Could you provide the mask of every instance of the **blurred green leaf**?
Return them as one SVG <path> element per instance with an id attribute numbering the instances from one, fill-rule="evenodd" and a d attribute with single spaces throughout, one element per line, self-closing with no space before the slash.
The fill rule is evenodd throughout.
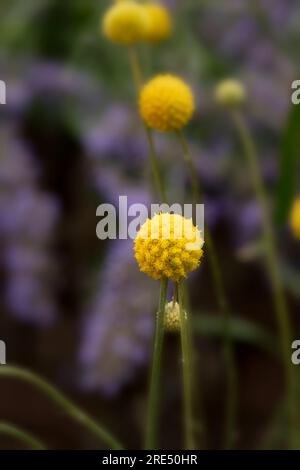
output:
<path id="1" fill-rule="evenodd" d="M 261 327 L 245 319 L 234 316 L 232 316 L 229 321 L 229 333 L 234 341 L 244 343 L 258 347 L 274 355 L 278 355 L 278 350 L 276 338 Z M 222 338 L 226 335 L 226 326 L 224 317 L 213 314 L 201 314 L 195 315 L 193 319 L 193 327 L 195 332 L 204 336 Z"/>
<path id="2" fill-rule="evenodd" d="M 265 242 L 262 238 L 255 240 L 248 243 L 239 248 L 236 254 L 239 261 L 245 262 L 249 262 L 254 261 L 261 258 L 265 253 Z"/>
<path id="3" fill-rule="evenodd" d="M 295 193 L 296 185 L 297 165 L 300 158 L 300 106 L 292 105 L 283 134 L 281 148 L 280 175 L 277 190 L 276 212 L 275 216 L 277 225 L 281 226 L 285 224 L 287 220 L 293 198 Z"/>

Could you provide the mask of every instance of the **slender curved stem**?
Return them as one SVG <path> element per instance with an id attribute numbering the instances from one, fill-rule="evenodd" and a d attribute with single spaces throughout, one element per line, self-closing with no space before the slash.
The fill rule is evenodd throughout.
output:
<path id="1" fill-rule="evenodd" d="M 162 202 L 167 202 L 167 198 L 165 186 L 161 173 L 159 165 L 157 153 L 155 147 L 154 137 L 151 129 L 143 123 L 146 135 L 149 151 L 149 156 L 152 174 L 156 193 L 160 197 Z M 129 47 L 129 58 L 132 71 L 133 78 L 136 90 L 137 97 L 139 97 L 139 93 L 144 81 L 141 67 L 138 58 L 136 50 L 134 47 Z"/>
<path id="2" fill-rule="evenodd" d="M 197 173 L 191 153 L 188 143 L 182 131 L 175 132 L 177 136 L 183 151 L 183 157 L 188 169 L 189 176 L 191 180 L 191 184 L 192 192 L 195 204 L 200 202 L 202 194 L 201 195 L 200 185 L 199 181 L 197 177 Z"/>
<path id="3" fill-rule="evenodd" d="M 227 299 L 223 277 L 218 256 L 216 250 L 209 228 L 205 226 L 205 241 L 207 248 L 208 256 L 211 270 L 219 307 L 225 319 L 224 350 L 224 356 L 226 364 L 227 383 L 226 406 L 226 420 L 224 436 L 224 447 L 229 450 L 233 445 L 235 432 L 236 422 L 237 394 L 237 377 L 233 343 L 230 331 L 230 311 Z M 185 162 L 190 176 L 193 196 L 195 204 L 200 202 L 202 197 L 200 184 L 197 177 L 197 173 L 190 150 L 188 143 L 182 132 L 176 132 L 181 145 Z"/>
<path id="4" fill-rule="evenodd" d="M 5 366 L 0 367 L 0 378 L 10 378 L 23 381 L 35 387 L 43 393 L 53 402 L 59 406 L 72 418 L 81 425 L 85 426 L 88 430 L 112 449 L 116 450 L 123 449 L 123 447 L 119 441 L 115 438 L 95 420 L 65 396 L 47 381 L 35 373 L 18 366 L 9 366 L 5 365 Z"/>
<path id="5" fill-rule="evenodd" d="M 157 449 L 157 435 L 159 411 L 159 400 L 161 392 L 159 387 L 161 374 L 161 367 L 164 333 L 164 322 L 165 306 L 166 302 L 168 281 L 164 278 L 161 283 L 159 306 L 156 319 L 155 334 L 154 341 L 153 354 L 149 394 L 147 416 L 147 423 L 145 445 L 145 449 Z"/>
<path id="6" fill-rule="evenodd" d="M 133 80 L 134 80 L 135 89 L 137 96 L 138 97 L 139 97 L 139 93 L 144 83 L 144 79 L 141 66 L 140 67 L 139 59 L 138 57 L 136 47 L 132 46 L 128 48 L 129 59 L 132 73 Z"/>
<path id="7" fill-rule="evenodd" d="M 267 196 L 263 181 L 260 172 L 256 148 L 244 118 L 240 112 L 233 112 L 233 119 L 247 159 L 252 180 L 253 187 L 262 212 L 262 220 L 265 245 L 266 261 L 273 293 L 273 297 L 280 337 L 283 364 L 285 369 L 287 397 L 288 403 L 289 437 L 289 445 L 292 449 L 296 446 L 297 438 L 297 402 L 295 376 L 292 363 L 290 357 L 290 353 L 292 340 L 290 315 L 288 309 L 285 296 L 280 277 L 280 272 L 277 260 L 277 253 L 276 238 L 273 230 L 272 223 L 268 208 Z"/>
<path id="8" fill-rule="evenodd" d="M 32 434 L 20 427 L 8 422 L 2 421 L 0 423 L 0 434 L 9 436 L 23 443 L 31 449 L 34 450 L 45 450 L 46 448 L 44 444 Z"/>
<path id="9" fill-rule="evenodd" d="M 150 153 L 149 154 L 151 167 L 157 195 L 158 195 L 163 203 L 167 203 L 167 196 L 165 187 L 164 183 L 159 166 L 158 160 L 155 148 L 154 138 L 152 130 L 148 126 L 144 125 L 148 143 Z"/>
<path id="10" fill-rule="evenodd" d="M 187 310 L 185 309 L 184 294 L 184 286 L 183 281 L 178 284 L 178 292 L 180 312 L 181 330 L 181 340 L 182 360 L 183 382 L 184 412 L 185 434 L 185 444 L 187 449 L 191 450 L 195 449 L 195 445 L 193 429 L 193 397 L 192 374 L 192 363 L 191 344 L 191 340 L 189 320 L 189 316 Z"/>

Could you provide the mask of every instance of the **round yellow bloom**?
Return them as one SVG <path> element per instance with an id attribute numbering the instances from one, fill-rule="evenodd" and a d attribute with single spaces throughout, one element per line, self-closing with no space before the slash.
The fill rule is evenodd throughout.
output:
<path id="1" fill-rule="evenodd" d="M 181 321 L 180 312 L 180 308 L 178 302 L 175 302 L 175 304 L 172 300 L 171 302 L 167 303 L 165 307 L 165 311 L 164 324 L 165 330 L 169 332 L 175 332 L 180 331 Z"/>
<path id="2" fill-rule="evenodd" d="M 233 108 L 241 106 L 246 100 L 246 91 L 242 83 L 236 80 L 232 79 L 228 79 L 223 81 L 216 87 L 215 96 L 216 102 L 220 105 L 226 107 Z"/>
<path id="3" fill-rule="evenodd" d="M 102 29 L 105 36 L 114 42 L 127 45 L 131 45 L 139 42 L 144 39 L 149 26 L 149 17 L 144 7 L 133 1 L 127 0 L 117 3 L 111 7 L 110 7 L 104 16 L 102 23 Z"/>
<path id="4" fill-rule="evenodd" d="M 180 130 L 188 123 L 194 111 L 194 98 L 190 87 L 183 82 L 180 78 L 172 75 L 159 75 L 148 82 L 141 91 L 140 96 L 140 112 L 143 119 L 148 127 L 164 132 Z"/>
<path id="5" fill-rule="evenodd" d="M 196 269 L 200 263 L 203 252 L 202 247 L 204 242 L 197 227 L 193 225 L 192 219 L 187 219 L 178 214 L 162 213 L 156 215 L 151 219 L 147 219 L 140 229 L 136 237 L 134 246 L 135 254 L 140 270 L 156 280 L 167 278 L 177 282 L 186 277 L 188 273 Z"/>
<path id="6" fill-rule="evenodd" d="M 290 216 L 290 225 L 293 236 L 297 239 L 300 240 L 300 197 L 298 197 L 294 202 L 292 208 Z"/>
<path id="7" fill-rule="evenodd" d="M 145 39 L 151 42 L 159 42 L 165 40 L 170 36 L 172 28 L 172 23 L 170 15 L 168 9 L 158 3 L 149 3 L 145 4 L 145 8 L 149 16 L 149 26 L 146 35 Z"/>

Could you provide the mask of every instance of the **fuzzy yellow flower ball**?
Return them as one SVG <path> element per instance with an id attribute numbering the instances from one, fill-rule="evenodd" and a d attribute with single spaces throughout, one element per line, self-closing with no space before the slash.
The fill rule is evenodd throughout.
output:
<path id="1" fill-rule="evenodd" d="M 149 18 L 144 6 L 141 5 L 133 1 L 128 0 L 119 2 L 109 8 L 104 17 L 102 23 L 102 29 L 105 36 L 112 41 L 118 43 L 126 45 L 131 45 L 144 40 L 146 34 L 149 26 Z"/>
<path id="2" fill-rule="evenodd" d="M 170 15 L 168 9 L 158 3 L 149 3 L 145 4 L 145 8 L 148 14 L 149 18 L 149 26 L 146 35 L 145 39 L 151 42 L 159 42 L 165 40 L 170 37 L 172 29 L 172 23 Z"/>
<path id="3" fill-rule="evenodd" d="M 141 271 L 147 274 L 154 279 L 159 280 L 166 278 L 170 279 L 176 282 L 186 277 L 188 273 L 196 269 L 200 263 L 203 252 L 202 247 L 204 242 L 197 227 L 193 225 L 192 219 L 187 219 L 177 214 L 162 213 L 156 215 L 151 219 L 147 219 L 140 229 L 136 237 L 134 246 L 135 256 Z"/>
<path id="4" fill-rule="evenodd" d="M 194 111 L 194 98 L 190 87 L 179 78 L 172 75 L 159 75 L 148 82 L 141 91 L 139 104 L 141 116 L 148 127 L 164 132 L 181 130 L 189 121 Z"/>
<path id="5" fill-rule="evenodd" d="M 298 197 L 294 202 L 292 208 L 290 216 L 290 225 L 293 236 L 297 239 L 300 240 L 300 197 Z"/>
<path id="6" fill-rule="evenodd" d="M 169 332 L 175 332 L 180 331 L 181 321 L 180 312 L 180 308 L 178 302 L 175 302 L 175 304 L 172 300 L 171 302 L 167 303 L 165 307 L 165 311 L 164 324 L 165 330 Z"/>
<path id="7" fill-rule="evenodd" d="M 232 79 L 228 79 L 223 81 L 216 87 L 215 96 L 216 102 L 223 107 L 234 108 L 238 107 L 244 104 L 246 100 L 246 91 L 242 83 L 237 80 Z"/>

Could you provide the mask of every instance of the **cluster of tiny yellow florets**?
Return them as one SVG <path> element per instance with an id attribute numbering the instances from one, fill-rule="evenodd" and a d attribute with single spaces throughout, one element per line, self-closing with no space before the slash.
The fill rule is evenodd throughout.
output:
<path id="1" fill-rule="evenodd" d="M 181 323 L 180 308 L 178 302 L 170 301 L 172 302 L 167 303 L 165 307 L 164 326 L 166 331 L 171 332 L 175 332 L 180 331 Z"/>
<path id="2" fill-rule="evenodd" d="M 183 128 L 191 118 L 195 108 L 193 95 L 189 86 L 179 78 L 172 75 L 167 74 L 157 76 L 148 82 L 141 90 L 139 103 L 141 116 L 148 127 L 164 132 L 173 131 L 177 131 Z"/>
<path id="3" fill-rule="evenodd" d="M 148 15 L 143 6 L 133 1 L 128 0 L 119 2 L 109 8 L 103 19 L 102 28 L 104 35 L 109 39 L 114 42 L 126 45 L 131 45 L 141 41 L 145 38 L 146 33 L 149 26 L 149 20 Z"/>
<path id="4" fill-rule="evenodd" d="M 293 236 L 298 240 L 300 240 L 300 197 L 298 197 L 294 202 L 292 208 L 290 216 L 290 225 Z"/>
<path id="5" fill-rule="evenodd" d="M 172 27 L 172 23 L 170 15 L 168 10 L 163 6 L 158 3 L 150 2 L 145 4 L 145 8 L 148 14 L 149 18 L 149 24 L 148 29 L 146 33 L 146 40 L 150 42 L 160 42 L 167 39 L 171 35 Z"/>
<path id="6" fill-rule="evenodd" d="M 141 271 L 147 274 L 154 279 L 159 280 L 167 278 L 177 282 L 186 277 L 188 273 L 196 269 L 200 263 L 203 252 L 202 248 L 203 242 L 198 228 L 194 226 L 191 219 L 187 219 L 177 214 L 161 213 L 163 214 L 157 214 L 151 219 L 147 219 L 140 229 L 135 240 L 134 248 L 135 252 L 135 257 Z"/>
<path id="7" fill-rule="evenodd" d="M 105 36 L 112 41 L 118 43 L 126 45 L 132 45 L 143 41 L 158 42 L 166 39 L 170 36 L 172 27 L 171 18 L 167 9 L 158 3 L 153 2 L 139 3 L 133 0 L 117 0 L 114 5 L 110 7 L 104 16 L 102 23 L 102 29 Z"/>
<path id="8" fill-rule="evenodd" d="M 215 91 L 215 97 L 217 104 L 224 107 L 231 108 L 235 108 L 241 106 L 246 100 L 246 93 L 245 89 L 243 85 L 240 81 L 233 79 L 228 79 L 219 83 Z"/>

